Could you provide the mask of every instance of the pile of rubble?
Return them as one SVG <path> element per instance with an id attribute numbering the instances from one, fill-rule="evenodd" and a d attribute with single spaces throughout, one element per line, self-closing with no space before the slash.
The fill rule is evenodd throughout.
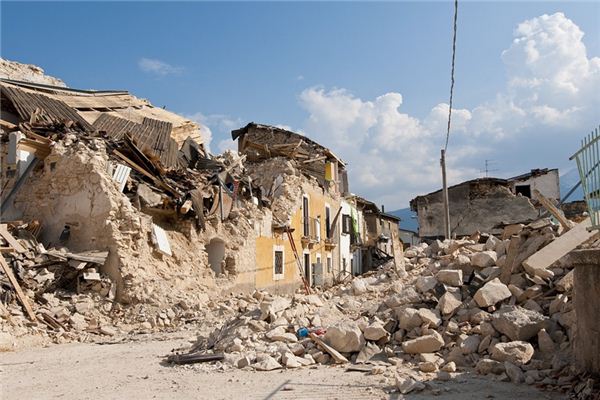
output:
<path id="1" fill-rule="evenodd" d="M 65 247 L 47 249 L 35 239 L 40 228 L 39 223 L 33 222 L 16 226 L 12 224 L 0 226 L 0 233 L 3 256 L 0 260 L 2 267 L 0 283 L 1 291 L 0 315 L 16 336 L 26 333 L 42 333 L 57 337 L 64 336 L 65 340 L 76 338 L 74 332 L 83 331 L 108 334 L 112 332 L 102 314 L 102 308 L 109 312 L 114 295 L 114 286 L 108 276 L 100 272 L 100 267 L 106 260 L 109 252 L 93 251 L 72 253 Z M 68 238 L 69 232 L 66 228 L 61 237 L 63 241 Z"/>
<path id="2" fill-rule="evenodd" d="M 506 227 L 501 238 L 476 233 L 470 239 L 438 241 L 409 248 L 405 253 L 407 276 L 401 278 L 389 267 L 320 293 L 295 295 L 291 298 L 272 296 L 261 292 L 231 300 L 232 318 L 211 333 L 202 335 L 189 352 L 202 355 L 223 354 L 223 360 L 214 364 L 221 369 L 236 367 L 261 371 L 321 364 L 366 364 L 349 368 L 384 375 L 402 393 L 426 389 L 428 379 L 446 380 L 469 369 L 504 381 L 521 382 L 552 390 L 570 391 L 575 396 L 586 399 L 597 387 L 594 381 L 579 379 L 573 366 L 570 344 L 574 336 L 573 272 L 563 258 L 547 269 L 529 272 L 521 266 L 524 260 L 555 239 L 558 229 L 547 218 L 525 225 L 519 224 Z M 396 373 L 399 366 L 414 368 L 408 375 Z M 177 362 L 177 355 L 172 355 L 169 360 Z M 514 243 L 519 243 L 516 255 Z"/>

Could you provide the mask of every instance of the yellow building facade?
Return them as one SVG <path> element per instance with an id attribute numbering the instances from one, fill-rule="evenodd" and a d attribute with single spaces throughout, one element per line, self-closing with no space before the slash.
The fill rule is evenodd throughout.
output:
<path id="1" fill-rule="evenodd" d="M 340 201 L 333 198 L 320 187 L 304 187 L 299 207 L 293 212 L 289 227 L 293 230 L 291 234 L 300 260 L 301 270 L 298 265 L 287 232 L 282 229 L 273 229 L 271 237 L 259 236 L 256 241 L 256 272 L 255 283 L 257 289 L 267 289 L 272 293 L 289 293 L 302 286 L 301 273 L 310 286 L 323 286 L 331 284 L 339 270 L 339 241 L 335 238 L 340 229 L 333 229 L 334 218 L 340 207 Z"/>

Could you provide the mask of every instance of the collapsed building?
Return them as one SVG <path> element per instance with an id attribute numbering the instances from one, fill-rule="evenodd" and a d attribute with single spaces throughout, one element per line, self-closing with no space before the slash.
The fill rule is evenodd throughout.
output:
<path id="1" fill-rule="evenodd" d="M 304 136 L 285 129 L 261 124 L 251 123 L 242 128 L 232 131 L 232 138 L 238 141 L 238 152 L 246 157 L 246 166 L 252 179 L 260 188 L 271 207 L 273 218 L 272 230 L 264 229 L 257 239 L 257 270 L 262 271 L 256 282 L 256 288 L 267 288 L 279 292 L 287 287 L 297 288 L 297 269 L 304 278 L 308 286 L 324 286 L 341 281 L 351 275 L 358 275 L 391 261 L 400 266 L 402 255 L 396 228 L 399 219 L 393 216 L 366 208 L 365 204 L 374 204 L 351 194 L 349 190 L 347 173 L 344 162 L 328 149 Z"/>
<path id="2" fill-rule="evenodd" d="M 2 240 L 8 271 L 0 272 L 2 287 L 10 290 L 22 284 L 23 296 L 17 296 L 21 303 L 34 302 L 34 313 L 46 315 L 45 322 L 68 324 L 82 295 L 92 295 L 98 304 L 128 304 L 124 319 L 156 327 L 172 325 L 175 318 L 164 315 L 185 313 L 190 304 L 203 304 L 213 295 L 248 292 L 257 288 L 279 293 L 292 293 L 306 282 L 306 288 L 329 286 L 350 276 L 349 243 L 344 242 L 342 202 L 349 193 L 345 163 L 326 148 L 301 135 L 253 123 L 233 133 L 240 146 L 240 153 L 229 151 L 215 157 L 204 148 L 198 124 L 123 91 L 78 90 L 42 81 L 38 83 L 0 78 L 1 107 L 2 197 Z M 9 296 L 6 304 L 16 304 L 17 297 Z M 9 279 L 10 269 L 17 273 L 14 281 Z"/>
<path id="3" fill-rule="evenodd" d="M 450 231 L 453 236 L 467 236 L 476 231 L 498 234 L 504 225 L 521 222 L 529 222 L 540 216 L 543 209 L 541 204 L 549 201 L 556 204 L 560 201 L 560 190 L 558 169 L 545 169 L 532 169 L 529 173 L 506 179 L 488 177 L 471 180 L 448 187 L 450 218 Z M 410 204 L 411 210 L 417 213 L 419 225 L 419 234 L 420 238 L 433 239 L 443 237 L 445 233 L 443 219 L 439 217 L 443 212 L 443 193 L 441 189 L 428 194 L 419 196 L 411 200 Z"/>

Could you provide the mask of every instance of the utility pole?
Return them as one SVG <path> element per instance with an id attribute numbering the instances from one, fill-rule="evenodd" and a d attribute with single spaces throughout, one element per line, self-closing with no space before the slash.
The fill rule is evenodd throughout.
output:
<path id="1" fill-rule="evenodd" d="M 447 182 L 446 172 L 445 153 L 445 149 L 441 149 L 441 157 L 440 162 L 442 170 L 443 192 L 443 199 L 444 217 L 445 239 L 451 239 L 450 225 L 449 204 L 449 200 Z"/>
<path id="2" fill-rule="evenodd" d="M 452 43 L 451 79 L 448 115 L 448 120 L 445 144 L 444 148 L 441 151 L 441 157 L 440 162 L 442 170 L 443 190 L 443 202 L 445 237 L 447 239 L 451 239 L 449 203 L 446 170 L 446 151 L 448 147 L 450 133 L 454 86 L 455 82 L 454 77 L 455 66 L 456 44 L 457 25 L 458 5 L 458 0 L 454 0 L 453 38 Z"/>

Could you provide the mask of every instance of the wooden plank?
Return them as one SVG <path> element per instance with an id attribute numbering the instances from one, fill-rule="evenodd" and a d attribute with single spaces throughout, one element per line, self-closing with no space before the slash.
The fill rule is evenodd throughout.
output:
<path id="1" fill-rule="evenodd" d="M 17 125 L 14 124 L 10 122 L 0 119 L 0 126 L 5 129 L 10 130 L 14 130 L 18 128 Z"/>
<path id="2" fill-rule="evenodd" d="M 206 362 L 219 361 L 224 359 L 224 354 L 220 353 L 214 354 L 190 353 L 186 354 L 175 354 L 167 356 L 167 361 L 171 363 L 178 364 L 182 364 L 201 363 Z"/>
<path id="3" fill-rule="evenodd" d="M 593 230 L 589 232 L 587 228 L 592 225 L 589 217 L 583 221 L 528 258 L 523 262 L 523 266 L 529 271 L 547 268 L 556 261 L 576 248 L 577 246 L 593 237 L 598 232 Z"/>
<path id="4" fill-rule="evenodd" d="M 563 227 L 565 231 L 571 230 L 571 223 L 557 207 L 548 199 L 544 196 L 536 189 L 534 189 L 534 193 L 536 197 L 537 197 L 539 201 L 550 214 L 556 218 Z"/>
<path id="5" fill-rule="evenodd" d="M 13 273 L 13 272 L 9 265 L 5 261 L 4 257 L 0 256 L 0 264 L 2 268 L 7 276 L 10 282 L 15 289 L 18 298 L 22 304 L 26 311 L 29 317 L 32 321 L 36 321 L 36 317 L 34 312 L 27 298 L 23 292 L 22 289 Z"/>
<path id="6" fill-rule="evenodd" d="M 317 335 L 313 333 L 309 333 L 310 338 L 318 345 L 330 354 L 337 364 L 338 363 L 347 363 L 349 362 L 347 358 L 343 356 L 343 355 L 320 339 Z"/>
<path id="7" fill-rule="evenodd" d="M 0 234 L 17 253 L 22 253 L 26 252 L 26 249 L 8 232 L 6 224 L 0 224 Z"/>
<path id="8" fill-rule="evenodd" d="M 513 265 L 515 261 L 519 254 L 519 250 L 525 241 L 525 239 L 520 235 L 513 235 L 510 240 L 507 250 L 506 259 L 501 271 L 500 279 L 502 283 L 507 284 L 510 282 L 511 277 L 513 270 Z"/>

